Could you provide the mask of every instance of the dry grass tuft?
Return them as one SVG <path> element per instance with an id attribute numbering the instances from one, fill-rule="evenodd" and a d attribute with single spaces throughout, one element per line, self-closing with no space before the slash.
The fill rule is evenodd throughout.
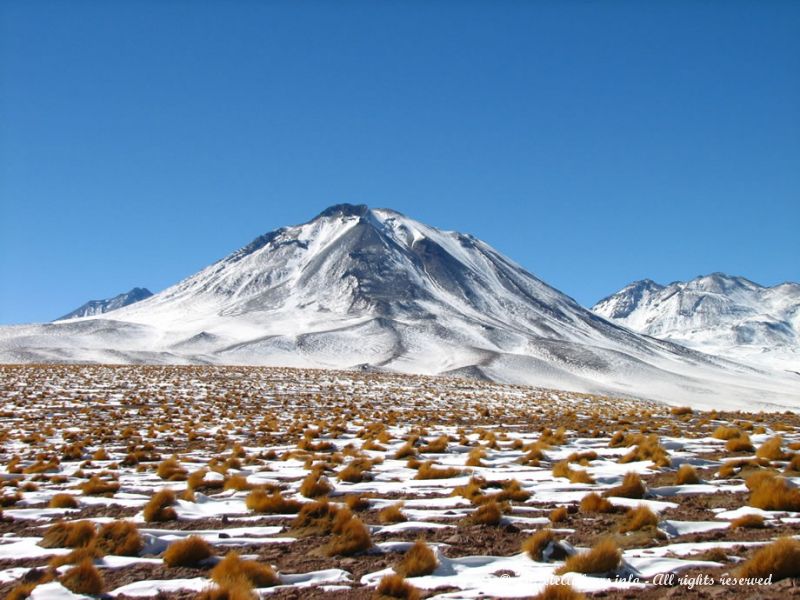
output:
<path id="1" fill-rule="evenodd" d="M 349 518 L 348 515 L 353 514 L 347 509 L 341 509 L 330 503 L 325 499 L 320 501 L 304 504 L 299 512 L 291 524 L 291 528 L 299 535 L 303 536 L 308 535 L 326 535 L 332 533 L 337 517 L 340 521 L 343 519 Z"/>
<path id="2" fill-rule="evenodd" d="M 413 546 L 407 551 L 399 565 L 395 567 L 395 571 L 403 577 L 413 577 L 429 575 L 434 572 L 438 564 L 435 554 L 431 548 L 422 540 L 417 540 Z"/>
<path id="3" fill-rule="evenodd" d="M 622 554 L 615 542 L 609 538 L 604 538 L 597 543 L 589 550 L 585 552 L 571 556 L 567 559 L 564 565 L 554 572 L 560 575 L 569 572 L 576 572 L 586 574 L 606 574 L 616 572 L 619 566 Z"/>
<path id="4" fill-rule="evenodd" d="M 545 556 L 545 552 L 549 546 L 555 542 L 555 535 L 551 529 L 547 528 L 538 531 L 526 539 L 522 544 L 522 551 L 526 553 L 533 561 L 541 562 L 552 559 L 557 557 L 551 555 Z"/>
<path id="5" fill-rule="evenodd" d="M 651 460 L 656 466 L 663 467 L 670 467 L 671 461 L 668 452 L 661 446 L 657 435 L 654 434 L 640 440 L 637 446 L 631 451 L 619 459 L 619 463 L 623 464 L 640 461 Z"/>
<path id="6" fill-rule="evenodd" d="M 460 469 L 452 467 L 447 467 L 439 468 L 435 467 L 433 461 L 426 461 L 420 465 L 415 479 L 421 480 L 432 479 L 440 479 L 456 477 L 463 473 Z"/>
<path id="7" fill-rule="evenodd" d="M 93 563 L 91 559 L 87 558 L 68 570 L 60 579 L 61 584 L 74 593 L 79 594 L 99 595 L 104 591 L 105 583 L 101 575 Z"/>
<path id="8" fill-rule="evenodd" d="M 640 499 L 644 498 L 646 492 L 646 488 L 639 475 L 635 472 L 630 472 L 625 475 L 621 484 L 605 491 L 603 495 L 607 497 L 611 496 L 636 499 Z"/>
<path id="9" fill-rule="evenodd" d="M 187 470 L 183 468 L 176 457 L 172 457 L 163 461 L 158 465 L 156 473 L 162 479 L 170 481 L 185 481 L 188 476 Z"/>
<path id="10" fill-rule="evenodd" d="M 550 512 L 549 516 L 549 520 L 553 523 L 559 523 L 565 521 L 568 517 L 568 509 L 562 506 L 554 509 Z"/>
<path id="11" fill-rule="evenodd" d="M 742 452 L 752 452 L 756 450 L 747 434 L 742 433 L 739 437 L 732 438 L 727 441 L 725 447 L 726 451 L 731 453 Z"/>
<path id="12" fill-rule="evenodd" d="M 316 498 L 328 495 L 333 489 L 333 487 L 322 474 L 322 470 L 315 469 L 304 479 L 300 486 L 299 490 L 300 494 L 308 498 Z"/>
<path id="13" fill-rule="evenodd" d="M 384 576 L 380 581 L 373 596 L 373 600 L 420 600 L 420 592 L 408 582 L 399 574 Z"/>
<path id="14" fill-rule="evenodd" d="M 401 510 L 403 502 L 387 506 L 378 512 L 378 519 L 380 523 L 385 524 L 404 522 L 408 520 L 407 519 Z"/>
<path id="15" fill-rule="evenodd" d="M 205 589 L 194 596 L 194 600 L 258 600 L 259 596 L 255 592 L 252 587 L 242 580 L 232 584 L 221 586 L 215 586 Z"/>
<path id="16" fill-rule="evenodd" d="M 592 492 L 581 499 L 579 506 L 579 510 L 583 513 L 589 514 L 594 513 L 612 513 L 616 510 L 613 504 L 605 498 L 594 492 Z"/>
<path id="17" fill-rule="evenodd" d="M 177 512 L 171 507 L 177 504 L 176 496 L 174 491 L 170 489 L 162 489 L 153 495 L 144 507 L 143 511 L 143 515 L 146 522 L 163 522 L 177 520 Z"/>
<path id="18" fill-rule="evenodd" d="M 571 483 L 584 483 L 589 484 L 594 483 L 594 480 L 587 471 L 571 469 L 568 459 L 554 463 L 552 470 L 554 477 L 563 477 L 569 479 Z"/>
<path id="19" fill-rule="evenodd" d="M 754 482 L 755 476 L 748 479 L 748 487 L 753 486 L 748 505 L 764 510 L 779 511 L 790 511 L 795 512 L 800 511 L 800 490 L 790 487 L 785 479 L 777 477 L 758 477 Z"/>
<path id="20" fill-rule="evenodd" d="M 279 577 L 271 566 L 251 560 L 242 560 L 237 552 L 230 552 L 210 572 L 211 579 L 221 586 L 231 586 L 243 582 L 250 586 L 258 588 L 271 587 L 280 584 Z"/>
<path id="21" fill-rule="evenodd" d="M 743 433 L 741 430 L 735 427 L 729 427 L 721 425 L 713 432 L 712 437 L 716 439 L 725 440 L 729 440 L 738 438 L 742 437 Z"/>
<path id="22" fill-rule="evenodd" d="M 576 591 L 569 583 L 550 583 L 541 592 L 532 598 L 532 600 L 584 600 L 586 596 Z"/>
<path id="23" fill-rule="evenodd" d="M 350 515 L 349 519 L 345 521 L 343 525 L 339 526 L 335 523 L 334 526 L 334 536 L 325 548 L 326 553 L 330 556 L 350 556 L 368 550 L 372 545 L 369 530 L 359 518 Z"/>
<path id="24" fill-rule="evenodd" d="M 223 484 L 223 490 L 230 490 L 243 491 L 250 490 L 253 486 L 248 482 L 246 477 L 242 475 L 237 474 L 226 478 Z"/>
<path id="25" fill-rule="evenodd" d="M 360 512 L 368 510 L 371 506 L 369 497 L 366 497 L 359 494 L 354 494 L 352 495 L 345 496 L 344 500 L 347 507 L 354 512 Z"/>
<path id="26" fill-rule="evenodd" d="M 647 506 L 642 504 L 635 508 L 631 508 L 626 515 L 626 522 L 619 528 L 622 533 L 633 531 L 637 531 L 647 527 L 655 527 L 658 523 L 658 516 Z"/>
<path id="27" fill-rule="evenodd" d="M 76 548 L 89 546 L 94 540 L 96 536 L 96 530 L 94 525 L 88 521 L 74 521 L 70 522 L 58 522 L 49 527 L 45 532 L 42 539 L 38 545 L 44 548 Z"/>
<path id="28" fill-rule="evenodd" d="M 214 555 L 214 551 L 210 544 L 200 537 L 195 535 L 192 535 L 184 539 L 178 540 L 170 544 L 164 553 L 163 558 L 164 563 L 170 567 L 197 567 L 205 560 Z"/>
<path id="29" fill-rule="evenodd" d="M 420 449 L 420 453 L 446 453 L 449 441 L 447 435 L 442 435 L 427 444 L 422 446 Z"/>
<path id="30" fill-rule="evenodd" d="M 675 485 L 696 485 L 701 483 L 701 480 L 695 468 L 689 464 L 685 463 L 681 465 L 676 473 L 675 480 Z"/>
<path id="31" fill-rule="evenodd" d="M 469 523 L 476 525 L 498 525 L 501 521 L 503 512 L 501 506 L 493 497 L 491 500 L 479 506 L 467 519 Z"/>
<path id="32" fill-rule="evenodd" d="M 108 481 L 101 479 L 99 476 L 95 475 L 88 480 L 80 485 L 79 487 L 85 495 L 102 496 L 113 496 L 118 491 L 120 486 L 118 482 L 112 481 Z"/>
<path id="33" fill-rule="evenodd" d="M 756 457 L 768 460 L 784 460 L 788 457 L 783 451 L 781 447 L 783 441 L 781 436 L 775 436 L 764 442 L 756 451 Z"/>
<path id="34" fill-rule="evenodd" d="M 765 522 L 763 516 L 756 514 L 746 514 L 734 520 L 730 524 L 730 529 L 751 528 L 760 529 L 765 527 Z"/>
<path id="35" fill-rule="evenodd" d="M 265 514 L 297 514 L 303 506 L 302 502 L 296 500 L 284 498 L 279 490 L 275 490 L 271 495 L 264 490 L 258 487 L 247 496 L 245 501 L 247 508 L 255 512 Z"/>
<path id="36" fill-rule="evenodd" d="M 757 550 L 752 557 L 737 569 L 736 575 L 740 577 L 748 577 L 755 578 L 772 576 L 774 580 L 800 577 L 800 541 L 792 538 L 780 538 L 772 543 Z"/>
<path id="37" fill-rule="evenodd" d="M 144 546 L 143 541 L 136 525 L 129 521 L 121 520 L 112 522 L 102 525 L 97 535 L 96 544 L 97 549 L 106 554 L 121 556 L 137 556 Z"/>
<path id="38" fill-rule="evenodd" d="M 48 504 L 48 508 L 74 509 L 79 507 L 79 502 L 73 495 L 66 493 L 58 493 L 52 497 Z"/>

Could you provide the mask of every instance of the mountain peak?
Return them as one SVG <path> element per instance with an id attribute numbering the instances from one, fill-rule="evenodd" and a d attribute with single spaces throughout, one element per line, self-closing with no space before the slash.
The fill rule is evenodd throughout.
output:
<path id="1" fill-rule="evenodd" d="M 790 363 L 800 352 L 800 335 L 796 315 L 800 313 L 800 286 L 785 284 L 768 288 L 755 283 L 744 277 L 715 272 L 686 281 L 677 281 L 645 291 L 640 282 L 632 283 L 613 295 L 603 299 L 592 308 L 595 313 L 639 332 L 676 342 L 705 352 L 774 365 L 784 354 Z"/>
<path id="2" fill-rule="evenodd" d="M 338 217 L 365 216 L 370 210 L 366 204 L 356 204 L 342 203 L 330 206 L 317 215 L 313 220 L 328 217 Z"/>
<path id="3" fill-rule="evenodd" d="M 153 295 L 147 288 L 137 287 L 133 287 L 130 291 L 113 296 L 115 297 L 99 300 L 91 300 L 67 314 L 55 320 L 57 321 L 83 317 L 94 316 L 112 311 L 135 303 L 145 299 Z"/>

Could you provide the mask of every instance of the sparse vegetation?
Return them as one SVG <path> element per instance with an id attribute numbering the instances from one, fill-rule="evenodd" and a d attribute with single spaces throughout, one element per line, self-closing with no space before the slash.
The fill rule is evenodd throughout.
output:
<path id="1" fill-rule="evenodd" d="M 606 574 L 615 573 L 619 566 L 622 554 L 615 542 L 609 538 L 604 538 L 594 545 L 590 550 L 568 557 L 564 565 L 556 570 L 556 574 L 563 574 L 569 572 L 576 572 L 586 574 Z"/>
<path id="2" fill-rule="evenodd" d="M 214 555 L 214 551 L 210 544 L 200 537 L 195 535 L 192 535 L 184 539 L 178 540 L 170 544 L 164 553 L 163 558 L 165 564 L 170 567 L 195 567 L 200 566 L 202 562 Z"/>
<path id="3" fill-rule="evenodd" d="M 435 545 L 443 544 L 452 561 L 471 555 L 510 556 L 519 545 L 534 561 L 566 561 L 576 570 L 614 569 L 615 547 L 599 553 L 598 536 L 610 535 L 618 547 L 644 552 L 673 543 L 714 540 L 721 546 L 692 553 L 686 558 L 719 562 L 733 575 L 759 552 L 743 542 L 766 542 L 791 532 L 792 524 L 781 518 L 746 514 L 730 521 L 730 528 L 666 539 L 652 510 L 614 498 L 652 496 L 675 504 L 663 516 L 675 521 L 705 521 L 746 505 L 785 513 L 800 508 L 800 490 L 793 480 L 800 472 L 800 414 L 692 411 L 677 418 L 662 407 L 634 401 L 466 381 L 443 386 L 440 380 L 370 373 L 210 367 L 49 365 L 33 367 L 0 365 L 0 388 L 7 402 L 0 410 L 0 447 L 5 454 L 0 517 L 11 538 L 41 536 L 43 546 L 67 549 L 43 558 L 6 559 L 6 568 L 31 568 L 19 582 L 5 584 L 11 598 L 24 598 L 35 587 L 91 563 L 107 580 L 101 594 L 157 572 L 161 578 L 210 577 L 215 582 L 195 597 L 210 600 L 257 600 L 255 589 L 279 582 L 273 566 L 249 556 L 258 552 L 293 573 L 342 568 L 352 573 L 351 594 L 391 598 L 364 588 L 359 579 L 391 565 L 399 573 L 385 592 L 414 596 L 413 577 L 444 574 L 436 565 Z M 193 565 L 168 569 L 145 564 L 122 571 L 99 563 L 119 555 L 139 556 L 160 546 L 172 562 Z M 279 545 L 247 544 L 229 552 L 225 538 L 272 535 L 258 530 L 290 522 Z M 401 556 L 392 542 L 407 542 L 414 528 L 384 527 L 412 515 L 426 535 Z M 477 587 L 487 596 L 500 590 L 491 578 L 521 577 L 519 573 L 500 568 Z M 175 550 L 199 533 L 227 556 L 214 558 L 212 548 Z M 150 526 L 142 536 L 135 522 L 171 519 L 178 510 L 180 522 Z M 541 597 L 573 597 L 574 589 L 558 584 Z M 670 486 L 701 483 L 692 493 L 671 495 Z M 287 574 L 281 595 L 303 595 Z M 624 478 L 612 461 L 639 461 Z M 388 543 L 389 555 L 372 550 L 371 529 L 377 543 Z M 437 592 L 459 594 L 459 578 Z M 532 578 L 528 594 L 542 590 L 542 581 Z M 593 549 L 570 557 L 571 546 Z M 530 532 L 531 524 L 545 522 L 548 528 Z M 474 567 L 466 560 L 459 568 L 468 573 Z M 761 446 L 758 457 L 750 436 Z M 774 552 L 770 561 L 781 570 Z"/>
<path id="4" fill-rule="evenodd" d="M 420 592 L 401 576 L 396 574 L 386 576 L 381 579 L 373 596 L 373 600 L 420 600 Z"/>
<path id="5" fill-rule="evenodd" d="M 792 577 L 800 577 L 800 541 L 792 538 L 781 538 L 770 544 L 756 550 L 752 557 L 737 569 L 736 575 L 740 577 L 760 578 L 772 576 L 774 581 Z"/>
<path id="6" fill-rule="evenodd" d="M 414 544 L 405 554 L 402 560 L 395 569 L 398 574 L 404 577 L 414 577 L 428 575 L 434 572 L 437 566 L 438 562 L 432 549 L 423 540 L 417 540 Z"/>

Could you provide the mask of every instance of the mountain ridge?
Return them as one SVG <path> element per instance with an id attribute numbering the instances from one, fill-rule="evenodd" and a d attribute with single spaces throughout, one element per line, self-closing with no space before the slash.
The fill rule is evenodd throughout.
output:
<path id="1" fill-rule="evenodd" d="M 91 300 L 63 316 L 56 319 L 53 321 L 60 321 L 75 318 L 94 316 L 106 313 L 143 300 L 153 295 L 151 291 L 146 288 L 135 287 L 127 292 L 121 293 L 113 297 L 99 300 Z"/>
<path id="2" fill-rule="evenodd" d="M 741 403 L 752 400 L 755 390 L 766 390 L 763 406 L 790 407 L 800 395 L 788 380 L 772 381 L 761 371 L 641 335 L 594 314 L 474 236 L 435 228 L 391 210 L 344 204 L 331 206 L 309 221 L 268 232 L 216 262 L 151 297 L 102 317 L 86 317 L 44 327 L 34 325 L 0 330 L 0 361 L 174 362 L 372 369 L 427 374 L 457 374 L 513 383 L 678 402 L 692 397 L 696 403 L 714 404 L 721 395 Z"/>
<path id="3" fill-rule="evenodd" d="M 677 281 L 663 285 L 647 280 L 635 281 L 597 303 L 591 310 L 602 316 L 641 333 L 676 342 L 701 351 L 767 366 L 777 366 L 795 371 L 800 367 L 800 283 L 785 282 L 771 286 L 763 286 L 744 277 L 715 272 L 686 281 Z"/>

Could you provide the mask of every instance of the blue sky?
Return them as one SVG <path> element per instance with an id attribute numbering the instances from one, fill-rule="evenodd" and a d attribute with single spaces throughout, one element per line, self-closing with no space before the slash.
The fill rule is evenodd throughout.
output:
<path id="1" fill-rule="evenodd" d="M 106 297 L 139 285 L 161 290 L 273 228 L 308 220 L 328 205 L 347 201 L 395 209 L 436 226 L 471 233 L 487 241 L 544 280 L 588 305 L 633 280 L 647 277 L 664 282 L 721 270 L 767 284 L 800 279 L 800 5 L 799 1 L 577 2 L 452 1 L 365 2 L 145 1 L 46 2 L 6 0 L 0 12 L 0 323 L 51 320 L 89 299 Z"/>

